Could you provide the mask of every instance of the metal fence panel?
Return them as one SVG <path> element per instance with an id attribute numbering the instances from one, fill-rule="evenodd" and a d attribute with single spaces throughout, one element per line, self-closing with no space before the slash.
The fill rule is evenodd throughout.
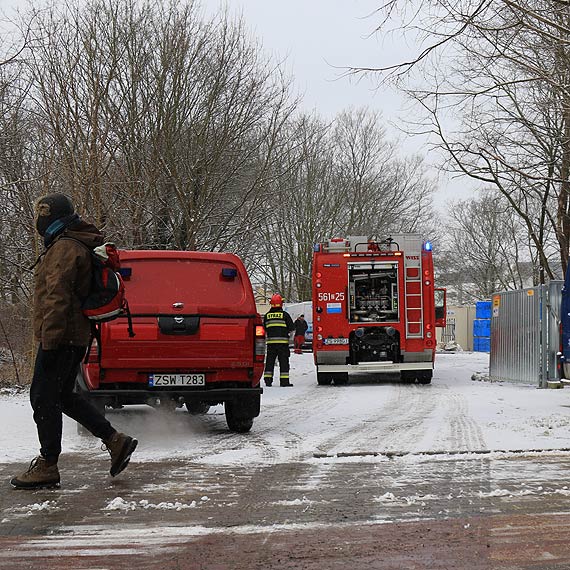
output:
<path id="1" fill-rule="evenodd" d="M 557 355 L 559 344 L 559 321 L 562 281 L 552 281 L 547 285 L 539 286 L 522 290 L 501 292 L 493 295 L 491 331 L 490 377 L 494 380 L 532 384 L 545 387 L 547 380 L 557 378 Z"/>
<path id="2" fill-rule="evenodd" d="M 455 331 L 456 325 L 455 318 L 449 316 L 446 320 L 446 324 L 445 328 L 441 331 L 441 342 L 445 343 L 455 341 Z"/>
<path id="3" fill-rule="evenodd" d="M 539 288 L 531 288 L 519 291 L 507 291 L 493 295 L 493 302 L 491 327 L 490 377 L 495 380 L 526 383 L 540 383 L 540 360 L 541 356 L 540 331 L 540 309 Z"/>
<path id="4" fill-rule="evenodd" d="M 563 281 L 551 281 L 548 286 L 548 294 L 545 305 L 544 312 L 544 318 L 546 325 L 546 334 L 547 342 L 544 346 L 544 361 L 546 364 L 546 368 L 544 376 L 544 380 L 552 380 L 559 379 L 558 362 L 558 354 L 560 350 L 560 324 Z"/>

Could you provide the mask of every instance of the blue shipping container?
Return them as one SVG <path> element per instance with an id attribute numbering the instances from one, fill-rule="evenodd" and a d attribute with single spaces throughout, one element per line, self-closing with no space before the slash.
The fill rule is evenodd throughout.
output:
<path id="1" fill-rule="evenodd" d="M 491 333 L 491 319 L 475 319 L 473 322 L 473 337 L 490 337 Z"/>
<path id="2" fill-rule="evenodd" d="M 481 352 L 482 350 L 482 341 L 484 340 L 483 337 L 474 337 L 473 342 L 473 350 L 476 352 Z"/>
<path id="3" fill-rule="evenodd" d="M 477 337 L 475 338 L 474 339 L 474 351 L 479 352 L 490 352 L 490 338 L 482 337 Z"/>
<path id="4" fill-rule="evenodd" d="M 492 314 L 492 301 L 480 301 L 476 303 L 476 319 L 490 319 Z"/>

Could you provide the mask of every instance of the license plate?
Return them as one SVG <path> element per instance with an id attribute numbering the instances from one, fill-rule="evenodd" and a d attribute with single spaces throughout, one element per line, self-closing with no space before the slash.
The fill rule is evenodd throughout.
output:
<path id="1" fill-rule="evenodd" d="M 323 342 L 324 342 L 325 345 L 342 345 L 349 344 L 349 339 L 347 338 L 325 338 Z"/>
<path id="2" fill-rule="evenodd" d="M 155 373 L 153 374 L 149 374 L 148 382 L 150 387 L 186 386 L 205 386 L 205 374 L 173 374 Z"/>

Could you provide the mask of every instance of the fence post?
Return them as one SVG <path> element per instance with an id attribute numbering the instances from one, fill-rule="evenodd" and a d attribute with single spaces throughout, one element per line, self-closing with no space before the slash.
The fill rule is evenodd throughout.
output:
<path id="1" fill-rule="evenodd" d="M 547 378 L 548 380 L 547 365 L 548 351 L 547 347 L 548 343 L 548 320 L 546 312 L 545 314 L 547 304 L 545 301 L 545 285 L 541 283 L 538 287 L 539 291 L 539 328 L 540 332 L 539 336 L 540 348 L 539 379 L 539 388 L 547 388 Z"/>

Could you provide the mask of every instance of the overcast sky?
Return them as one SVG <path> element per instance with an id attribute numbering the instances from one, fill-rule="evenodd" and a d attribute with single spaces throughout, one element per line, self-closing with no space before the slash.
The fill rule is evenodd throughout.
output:
<path id="1" fill-rule="evenodd" d="M 396 62 L 414 50 L 397 38 L 376 35 L 373 31 L 380 19 L 374 13 L 383 0 L 200 0 L 207 13 L 215 12 L 226 4 L 233 13 L 242 14 L 246 23 L 268 52 L 278 59 L 283 60 L 303 98 L 303 108 L 308 111 L 315 110 L 322 116 L 330 118 L 345 108 L 366 106 L 382 112 L 390 138 L 397 138 L 404 153 L 416 153 L 426 155 L 426 140 L 407 136 L 398 130 L 404 116 L 410 112 L 404 97 L 395 90 L 386 88 L 379 89 L 371 79 L 342 76 L 345 67 L 370 67 Z M 473 184 L 468 181 L 449 181 L 443 178 L 439 181 L 441 189 L 436 198 L 437 207 L 444 211 L 447 200 L 455 194 L 466 197 L 465 191 Z M 0 6 L 4 12 L 13 7 L 26 5 L 28 0 L 0 0 Z M 439 157 L 427 154 L 427 159 L 432 165 Z M 435 167 L 431 169 L 435 176 L 438 172 Z"/>
<path id="2" fill-rule="evenodd" d="M 315 108 L 321 115 L 332 116 L 345 107 L 367 105 L 381 110 L 391 116 L 399 112 L 402 101 L 396 94 L 376 91 L 372 82 L 368 80 L 356 81 L 342 76 L 344 68 L 351 66 L 377 65 L 380 59 L 379 55 L 385 47 L 379 44 L 378 36 L 370 36 L 378 19 L 371 16 L 380 0 L 289 0 L 282 2 L 267 0 L 230 0 L 225 3 L 218 0 L 201 0 L 207 10 L 214 11 L 227 4 L 231 11 L 243 14 L 246 23 L 261 41 L 268 52 L 279 58 L 286 58 L 287 66 L 293 73 L 297 87 L 304 95 L 304 105 L 308 110 Z"/>
<path id="3" fill-rule="evenodd" d="M 260 40 L 267 51 L 276 57 L 286 59 L 286 65 L 293 75 L 296 87 L 303 96 L 303 107 L 309 111 L 315 109 L 320 115 L 330 118 L 345 108 L 367 106 L 382 113 L 390 137 L 399 139 L 402 152 L 423 154 L 432 166 L 431 172 L 439 177 L 440 188 L 435 200 L 438 209 L 445 211 L 449 198 L 465 198 L 472 193 L 473 183 L 466 179 L 450 180 L 440 174 L 436 164 L 440 157 L 428 154 L 425 139 L 405 135 L 399 128 L 403 123 L 403 118 L 410 115 L 410 106 L 401 93 L 388 87 L 378 88 L 376 81 L 364 77 L 359 80 L 342 74 L 345 67 L 376 67 L 401 61 L 415 52 L 415 46 L 409 46 L 398 36 L 373 34 L 381 18 L 375 12 L 383 0 L 288 0 L 284 2 L 271 0 L 202 0 L 202 4 L 208 12 L 215 12 L 225 5 L 232 11 L 243 16 L 246 23 Z"/>

